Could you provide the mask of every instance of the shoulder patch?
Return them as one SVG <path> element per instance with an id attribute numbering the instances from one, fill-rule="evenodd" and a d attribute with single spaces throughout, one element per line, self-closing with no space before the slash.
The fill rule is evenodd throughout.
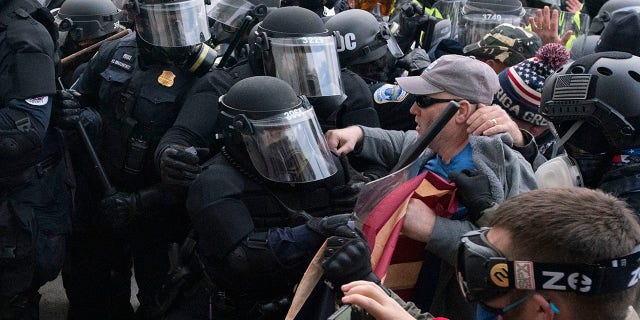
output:
<path id="1" fill-rule="evenodd" d="M 379 104 L 395 102 L 402 102 L 408 96 L 408 92 L 404 91 L 399 85 L 385 84 L 376 90 L 373 95 L 374 101 Z"/>
<path id="2" fill-rule="evenodd" d="M 48 96 L 40 96 L 42 97 L 37 97 L 26 99 L 25 100 L 28 104 L 36 106 L 41 106 L 47 104 L 48 100 Z"/>
<path id="3" fill-rule="evenodd" d="M 133 67 L 132 65 L 118 60 L 114 58 L 114 59 L 111 60 L 111 64 L 125 70 L 126 71 L 131 71 Z"/>

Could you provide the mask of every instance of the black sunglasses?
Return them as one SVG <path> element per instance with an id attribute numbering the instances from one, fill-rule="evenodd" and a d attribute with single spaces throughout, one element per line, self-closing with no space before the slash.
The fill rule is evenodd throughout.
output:
<path id="1" fill-rule="evenodd" d="M 423 109 L 427 108 L 437 103 L 440 103 L 454 101 L 459 102 L 462 100 L 460 99 L 444 99 L 434 98 L 424 95 L 426 96 L 416 96 L 416 102 L 418 106 L 419 107 Z"/>

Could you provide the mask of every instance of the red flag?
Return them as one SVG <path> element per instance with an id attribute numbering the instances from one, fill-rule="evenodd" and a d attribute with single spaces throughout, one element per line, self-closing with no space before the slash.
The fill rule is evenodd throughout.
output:
<path id="1" fill-rule="evenodd" d="M 427 171 L 400 185 L 379 202 L 363 224 L 362 229 L 372 251 L 371 257 L 374 273 L 383 280 L 384 284 L 405 299 L 410 300 L 411 290 L 415 285 L 424 255 L 424 244 L 400 235 L 408 202 L 412 198 L 421 200 L 436 212 L 438 216 L 449 218 L 457 211 L 457 203 L 455 199 L 455 187 L 431 171 Z"/>

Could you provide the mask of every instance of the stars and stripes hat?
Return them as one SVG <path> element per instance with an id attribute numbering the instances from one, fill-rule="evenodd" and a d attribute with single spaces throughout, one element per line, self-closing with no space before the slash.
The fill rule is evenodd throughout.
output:
<path id="1" fill-rule="evenodd" d="M 500 106 L 508 112 L 511 116 L 538 126 L 544 126 L 548 125 L 548 121 L 540 115 L 538 110 L 541 99 L 541 93 L 546 79 L 557 69 L 567 62 L 569 58 L 569 53 L 562 45 L 555 43 L 550 43 L 539 49 L 535 57 L 526 60 L 502 71 L 498 76 L 500 88 L 494 97 L 494 103 Z"/>

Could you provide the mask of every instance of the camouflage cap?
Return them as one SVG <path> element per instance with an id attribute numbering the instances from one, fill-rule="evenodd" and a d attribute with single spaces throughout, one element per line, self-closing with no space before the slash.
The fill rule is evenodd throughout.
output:
<path id="1" fill-rule="evenodd" d="M 503 63 L 508 66 L 512 66 L 527 59 L 535 56 L 537 50 L 542 46 L 542 42 L 538 35 L 528 31 L 523 28 L 508 24 L 502 24 L 495 27 L 478 42 L 465 46 L 463 50 L 464 54 L 470 56 L 476 55 L 480 57 L 490 57 Z"/>

